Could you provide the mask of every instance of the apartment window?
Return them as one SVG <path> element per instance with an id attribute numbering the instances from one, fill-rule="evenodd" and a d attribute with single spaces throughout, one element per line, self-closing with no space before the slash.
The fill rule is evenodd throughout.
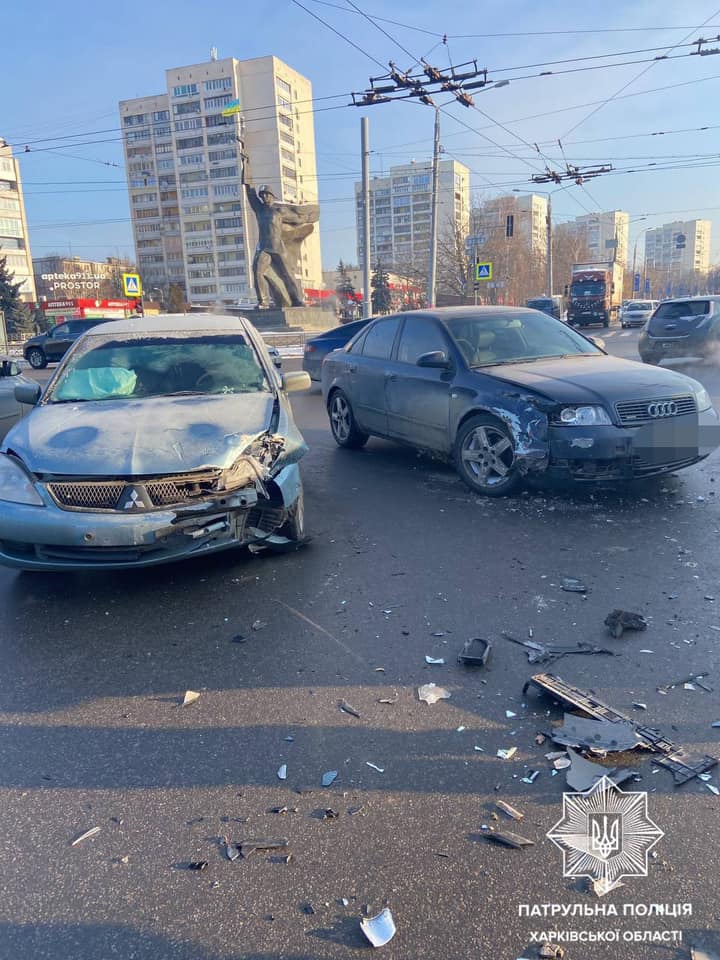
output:
<path id="1" fill-rule="evenodd" d="M 133 205 L 148 205 L 157 202 L 158 198 L 157 193 L 153 192 L 151 193 L 134 195 L 132 198 Z"/>
<path id="2" fill-rule="evenodd" d="M 142 224 L 136 226 L 136 231 L 138 234 L 155 233 L 159 231 L 159 224 Z"/>
<path id="3" fill-rule="evenodd" d="M 213 196 L 218 197 L 239 196 L 239 186 L 236 184 L 225 184 L 221 185 L 215 185 L 213 188 Z"/>
<path id="4" fill-rule="evenodd" d="M 220 90 L 227 90 L 232 89 L 233 83 L 233 79 L 230 77 L 223 77 L 204 81 L 204 88 L 205 92 L 208 92 Z"/>
<path id="5" fill-rule="evenodd" d="M 176 142 L 176 146 L 178 150 L 192 149 L 203 146 L 203 136 L 197 136 L 195 137 L 179 139 Z"/>
<path id="6" fill-rule="evenodd" d="M 286 178 L 293 181 L 297 181 L 297 174 L 293 169 L 283 165 L 282 170 L 282 175 Z"/>
<path id="7" fill-rule="evenodd" d="M 281 154 L 282 158 L 289 162 L 294 163 L 295 161 L 295 157 L 294 153 L 284 148 L 281 148 Z"/>
<path id="8" fill-rule="evenodd" d="M 162 242 L 159 237 L 154 239 L 147 239 L 139 240 L 137 243 L 138 248 L 146 249 L 147 248 L 157 248 L 161 246 Z"/>
<path id="9" fill-rule="evenodd" d="M 179 175 L 179 179 L 182 184 L 191 183 L 207 182 L 207 174 L 204 169 L 202 170 L 196 170 L 181 172 Z"/>
<path id="10" fill-rule="evenodd" d="M 232 94 L 228 94 L 204 99 L 204 105 L 206 110 L 223 109 L 232 99 Z"/>
<path id="11" fill-rule="evenodd" d="M 196 153 L 194 154 L 185 154 L 179 158 L 180 166 L 195 166 L 204 164 L 204 154 L 200 153 Z"/>
<path id="12" fill-rule="evenodd" d="M 159 178 L 159 185 L 161 189 L 174 188 L 176 183 L 174 175 L 166 175 Z M 168 197 L 164 195 L 160 199 L 165 199 Z M 176 193 L 173 193 L 173 197 L 176 197 Z"/>
<path id="13" fill-rule="evenodd" d="M 279 114 L 278 117 L 280 123 L 284 125 L 288 130 L 293 130 L 293 122 L 291 118 L 286 116 L 283 114 Z"/>
<path id="14" fill-rule="evenodd" d="M 175 131 L 183 131 L 187 130 L 198 129 L 202 127 L 202 118 L 196 118 L 178 121 L 175 122 Z"/>
<path id="15" fill-rule="evenodd" d="M 230 201 L 215 203 L 213 205 L 213 209 L 214 213 L 234 213 L 242 211 L 242 204 L 237 200 L 235 201 Z M 215 191 L 222 188 L 216 187 Z"/>
<path id="16" fill-rule="evenodd" d="M 135 177 L 130 180 L 130 188 L 141 188 L 153 185 L 155 185 L 156 182 L 154 177 L 144 176 L 146 177 Z M 133 203 L 134 202 L 139 202 L 134 199 Z"/>
<path id="17" fill-rule="evenodd" d="M 155 151 L 156 155 L 168 153 L 172 153 L 172 144 L 168 143 L 161 144 L 155 144 Z"/>
<path id="18" fill-rule="evenodd" d="M 280 140 L 294 148 L 295 144 L 294 138 L 290 134 L 283 132 L 285 131 L 280 131 Z"/>
<path id="19" fill-rule="evenodd" d="M 141 264 L 161 264 L 164 262 L 164 258 L 162 254 L 141 254 L 138 258 Z"/>
<path id="20" fill-rule="evenodd" d="M 211 229 L 211 224 L 209 220 L 205 221 L 200 221 L 187 223 L 184 227 L 185 232 L 191 233 L 194 232 L 209 232 Z"/>
<path id="21" fill-rule="evenodd" d="M 174 170 L 174 160 L 171 158 L 166 158 L 157 161 L 156 165 L 157 165 L 158 170 Z"/>
<path id="22" fill-rule="evenodd" d="M 243 275 L 246 273 L 244 265 L 237 265 L 239 266 L 222 267 L 218 269 L 218 275 L 221 277 L 229 277 Z"/>
<path id="23" fill-rule="evenodd" d="M 173 97 L 178 97 L 189 96 L 198 94 L 198 85 L 193 83 L 194 84 L 184 84 L 173 87 Z"/>
<path id="24" fill-rule="evenodd" d="M 219 179 L 238 176 L 238 169 L 237 165 L 210 169 L 210 179 Z"/>
<path id="25" fill-rule="evenodd" d="M 202 254 L 194 254 L 188 255 L 188 264 L 191 265 L 214 264 L 214 258 L 212 253 L 204 253 Z"/>
<path id="26" fill-rule="evenodd" d="M 208 189 L 206 185 L 205 187 L 198 187 L 188 188 L 181 190 L 181 199 L 189 199 L 204 198 L 208 197 Z"/>
<path id="27" fill-rule="evenodd" d="M 152 149 L 149 147 L 132 147 L 127 149 L 127 154 L 128 158 L 143 157 L 150 157 L 152 154 Z"/>
<path id="28" fill-rule="evenodd" d="M 243 224 L 241 216 L 228 218 L 216 219 L 216 228 L 221 229 L 242 228 Z"/>
<path id="29" fill-rule="evenodd" d="M 148 114 L 138 114 L 136 115 L 131 115 L 125 116 L 123 122 L 125 126 L 141 126 L 147 124 L 148 120 Z"/>
<path id="30" fill-rule="evenodd" d="M 235 159 L 237 155 L 235 148 L 227 148 L 222 150 L 210 151 L 208 155 L 210 162 L 215 162 L 230 159 Z"/>
<path id="31" fill-rule="evenodd" d="M 206 215 L 210 213 L 210 209 L 209 204 L 199 204 L 197 205 L 193 205 L 183 206 L 183 214 L 187 216 L 201 215 L 204 214 Z"/>
<path id="32" fill-rule="evenodd" d="M 0 197 L 0 210 L 11 212 L 20 212 L 20 204 L 19 199 L 8 197 L 9 198 Z"/>
<path id="33" fill-rule="evenodd" d="M 14 163 L 13 160 L 6 158 L 0 158 L 0 172 L 7 174 L 14 177 L 15 175 Z"/>
<path id="34" fill-rule="evenodd" d="M 169 120 L 169 110 L 163 110 L 159 111 L 152 112 L 152 118 L 153 122 L 160 122 Z"/>
<path id="35" fill-rule="evenodd" d="M 199 99 L 198 101 L 188 101 L 173 105 L 173 115 L 176 117 L 187 116 L 200 113 L 201 108 Z"/>
<path id="36" fill-rule="evenodd" d="M 160 215 L 159 208 L 155 208 L 143 209 L 138 209 L 134 214 L 135 218 L 140 219 L 159 218 Z"/>
<path id="37" fill-rule="evenodd" d="M 213 146 L 221 144 L 233 143 L 235 139 L 235 134 L 231 131 L 212 134 L 207 134 L 207 142 L 208 146 Z"/>
<path id="38" fill-rule="evenodd" d="M 226 118 L 221 115 L 223 114 L 213 114 L 205 117 L 205 123 L 206 127 L 213 127 L 225 125 L 227 124 Z"/>
<path id="39" fill-rule="evenodd" d="M 128 132 L 125 138 L 128 143 L 150 140 L 150 130 L 146 128 L 141 130 Z"/>
<path id="40" fill-rule="evenodd" d="M 230 262 L 234 262 L 240 260 L 244 260 L 244 250 L 240 249 L 237 250 L 218 253 L 217 258 L 219 263 Z"/>
<path id="41" fill-rule="evenodd" d="M 239 235 L 228 235 L 218 236 L 216 240 L 216 244 L 218 247 L 223 246 L 238 246 L 244 244 L 244 239 L 243 235 Z M 244 257 L 244 250 L 238 250 L 238 255 Z M 224 254 L 218 254 L 219 258 Z"/>
<path id="42" fill-rule="evenodd" d="M 192 279 L 212 279 L 215 275 L 214 269 L 188 269 L 188 277 Z"/>
<path id="43" fill-rule="evenodd" d="M 282 96 L 278 95 L 277 100 L 279 106 L 286 109 L 291 110 L 292 106 L 291 102 Z"/>
<path id="44" fill-rule="evenodd" d="M 203 238 L 201 239 L 190 239 L 185 241 L 185 246 L 187 250 L 196 249 L 206 249 L 212 246 L 212 238 Z"/>
<path id="45" fill-rule="evenodd" d="M 229 294 L 238 294 L 242 293 L 245 289 L 245 285 L 241 283 L 223 283 L 221 286 L 222 291 Z"/>
<path id="46" fill-rule="evenodd" d="M 286 81 L 279 77 L 277 77 L 276 80 L 277 87 L 290 97 L 292 92 L 290 83 Z"/>
<path id="47" fill-rule="evenodd" d="M 210 294 L 216 294 L 216 289 L 215 285 L 191 285 L 191 294 L 199 295 Z"/>

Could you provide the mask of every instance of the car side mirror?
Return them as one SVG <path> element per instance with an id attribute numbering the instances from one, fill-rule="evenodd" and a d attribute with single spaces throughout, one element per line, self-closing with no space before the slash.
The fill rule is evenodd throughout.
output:
<path id="1" fill-rule="evenodd" d="M 282 368 L 282 358 L 278 355 L 272 355 L 272 362 L 276 369 L 281 370 Z"/>
<path id="2" fill-rule="evenodd" d="M 425 368 L 432 368 L 447 369 L 451 366 L 447 353 L 441 350 L 428 352 L 422 355 L 416 361 L 417 366 Z"/>
<path id="3" fill-rule="evenodd" d="M 15 398 L 19 403 L 32 406 L 37 404 L 41 395 L 41 386 L 37 383 L 31 383 L 18 385 L 14 389 L 14 394 Z"/>
<path id="4" fill-rule="evenodd" d="M 282 389 L 286 392 L 296 392 L 305 390 L 311 388 L 311 379 L 308 373 L 304 371 L 296 371 L 287 373 L 282 376 Z"/>

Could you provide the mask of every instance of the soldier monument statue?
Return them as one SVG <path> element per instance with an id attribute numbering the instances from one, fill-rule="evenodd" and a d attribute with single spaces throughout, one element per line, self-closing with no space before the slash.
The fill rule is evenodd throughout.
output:
<path id="1" fill-rule="evenodd" d="M 255 215 L 258 231 L 258 241 L 252 265 L 254 285 L 259 308 L 268 308 L 270 295 L 277 308 L 304 306 L 303 290 L 295 275 L 299 261 L 302 241 L 312 233 L 314 224 L 319 218 L 319 205 L 306 203 L 296 204 L 278 202 L 270 187 L 262 185 L 257 192 L 251 181 L 249 159 L 242 149 L 242 179 L 248 201 Z"/>

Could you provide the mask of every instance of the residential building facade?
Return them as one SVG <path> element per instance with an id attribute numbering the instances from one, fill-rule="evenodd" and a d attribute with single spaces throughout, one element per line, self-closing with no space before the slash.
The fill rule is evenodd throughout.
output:
<path id="1" fill-rule="evenodd" d="M 120 102 L 128 187 L 138 268 L 145 288 L 159 287 L 166 293 L 171 284 L 181 285 L 191 305 L 231 304 L 254 299 L 251 264 L 257 236 L 255 217 L 247 204 L 242 184 L 241 139 L 249 159 L 253 185 L 268 184 L 279 202 L 318 203 L 311 82 L 274 56 L 244 61 L 228 58 L 166 70 L 166 93 Z M 321 287 L 320 241 L 317 223 L 312 234 L 304 241 L 296 275 L 303 288 Z M 224 118 L 222 110 L 237 100 L 240 111 Z"/>
<path id="2" fill-rule="evenodd" d="M 676 221 L 645 231 L 645 270 L 675 270 L 678 274 L 689 273 L 706 274 L 710 265 L 711 220 L 700 219 L 689 221 Z"/>
<path id="3" fill-rule="evenodd" d="M 19 294 L 23 301 L 31 303 L 36 300 L 32 261 L 22 187 L 19 163 L 12 153 L 12 149 L 0 139 L 0 255 L 6 257 L 7 267 L 14 275 L 15 282 L 21 284 Z"/>
<path id="4" fill-rule="evenodd" d="M 625 269 L 628 265 L 629 233 L 629 214 L 624 211 L 610 211 L 580 216 L 569 222 L 558 224 L 555 228 L 556 232 L 568 234 L 575 237 L 588 251 L 590 260 L 613 260 Z"/>
<path id="5" fill-rule="evenodd" d="M 389 270 L 394 268 L 405 275 L 408 265 L 414 264 L 422 270 L 426 269 L 429 257 L 432 197 L 432 164 L 428 162 L 412 163 L 391 167 L 386 176 L 374 177 L 370 183 L 370 255 L 373 266 L 379 261 Z M 466 234 L 469 223 L 470 191 L 469 168 L 454 160 L 440 160 L 438 192 L 438 233 L 454 229 Z M 362 183 L 355 183 L 358 261 L 363 262 L 365 246 Z"/>
<path id="6" fill-rule="evenodd" d="M 547 199 L 541 195 L 529 194 L 520 196 L 505 195 L 492 198 L 482 203 L 473 210 L 471 230 L 471 236 L 477 241 L 478 251 L 482 255 L 482 246 L 489 243 L 496 248 L 498 239 L 503 237 L 521 242 L 533 252 L 544 254 L 547 246 Z"/>
<path id="7" fill-rule="evenodd" d="M 96 298 L 103 299 L 120 297 L 122 293 L 121 273 L 133 271 L 134 266 L 128 261 L 113 257 L 109 257 L 103 261 L 86 260 L 78 257 L 65 257 L 58 254 L 40 258 L 33 258 L 34 279 L 38 301 L 65 300 L 79 298 Z"/>

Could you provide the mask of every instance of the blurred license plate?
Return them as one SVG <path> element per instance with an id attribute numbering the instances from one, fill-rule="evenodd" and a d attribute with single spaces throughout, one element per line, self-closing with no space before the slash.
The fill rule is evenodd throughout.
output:
<path id="1" fill-rule="evenodd" d="M 698 457 L 698 445 L 699 441 L 697 417 L 687 416 L 656 421 L 642 426 L 638 431 L 635 438 L 635 453 L 647 462 L 656 464 L 669 463 Z"/>

